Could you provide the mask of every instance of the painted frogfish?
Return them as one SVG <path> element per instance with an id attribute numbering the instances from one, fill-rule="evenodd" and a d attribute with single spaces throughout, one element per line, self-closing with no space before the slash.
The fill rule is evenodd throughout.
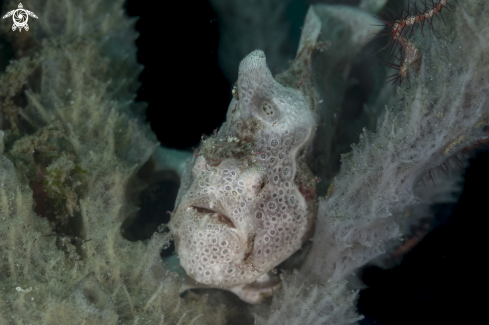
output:
<path id="1" fill-rule="evenodd" d="M 180 261 L 189 278 L 185 289 L 196 287 L 220 288 L 232 291 L 245 301 L 255 304 L 280 287 L 280 281 L 271 271 L 300 248 L 312 236 L 316 210 L 315 195 L 315 179 L 305 162 L 308 146 L 313 138 L 316 125 L 313 106 L 299 87 L 289 87 L 276 81 L 267 66 L 264 52 L 256 50 L 240 62 L 238 80 L 233 89 L 233 98 L 229 106 L 226 119 L 220 130 L 202 141 L 201 145 L 188 165 L 183 177 L 170 223 Z"/>

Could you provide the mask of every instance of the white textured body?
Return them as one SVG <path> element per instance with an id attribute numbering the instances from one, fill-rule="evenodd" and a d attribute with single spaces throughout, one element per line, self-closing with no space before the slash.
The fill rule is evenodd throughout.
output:
<path id="1" fill-rule="evenodd" d="M 171 225 L 177 244 L 181 264 L 190 277 L 201 283 L 217 287 L 230 288 L 251 283 L 284 260 L 300 248 L 313 223 L 314 178 L 301 160 L 306 146 L 312 137 L 315 125 L 312 109 L 299 90 L 286 87 L 275 81 L 267 67 L 263 51 L 254 51 L 243 60 L 240 66 L 238 84 L 238 96 L 231 101 L 226 122 L 218 134 L 204 141 L 200 153 L 189 166 L 183 179 Z"/>

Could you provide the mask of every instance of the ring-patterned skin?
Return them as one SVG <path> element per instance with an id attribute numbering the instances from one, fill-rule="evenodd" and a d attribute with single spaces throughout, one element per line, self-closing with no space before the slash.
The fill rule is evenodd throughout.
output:
<path id="1" fill-rule="evenodd" d="M 183 177 L 170 227 L 173 232 L 181 265 L 190 277 L 199 283 L 232 291 L 248 302 L 258 302 L 273 287 L 277 288 L 277 281 L 269 281 L 266 274 L 300 248 L 303 242 L 310 238 L 316 210 L 315 195 L 315 180 L 304 161 L 306 149 L 314 135 L 315 123 L 314 114 L 310 104 L 299 90 L 284 86 L 275 80 L 268 68 L 263 51 L 254 51 L 240 63 L 239 76 L 227 114 L 227 121 L 218 132 L 204 141 Z"/>

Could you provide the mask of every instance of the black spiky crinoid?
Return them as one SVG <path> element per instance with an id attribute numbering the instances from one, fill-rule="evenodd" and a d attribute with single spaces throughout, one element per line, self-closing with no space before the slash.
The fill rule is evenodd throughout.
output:
<path id="1" fill-rule="evenodd" d="M 383 13 L 386 19 L 382 19 L 378 18 L 386 28 L 375 36 L 374 38 L 386 36 L 389 37 L 387 44 L 378 51 L 387 50 L 390 56 L 395 57 L 392 62 L 380 61 L 400 72 L 387 77 L 388 81 L 401 84 L 405 78 L 409 77 L 410 71 L 418 72 L 421 65 L 422 53 L 409 37 L 415 34 L 416 27 L 424 37 L 424 27 L 429 26 L 432 31 L 434 30 L 433 23 L 435 17 L 443 22 L 442 9 L 452 10 L 455 8 L 448 2 L 457 2 L 457 0 L 447 0 L 429 1 L 425 0 L 420 6 L 415 2 L 409 1 L 407 6 L 401 4 L 401 13 L 399 14 L 387 6 Z"/>

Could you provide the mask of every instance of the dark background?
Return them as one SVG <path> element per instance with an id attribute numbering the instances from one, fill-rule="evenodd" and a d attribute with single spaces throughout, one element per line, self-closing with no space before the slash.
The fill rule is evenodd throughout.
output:
<path id="1" fill-rule="evenodd" d="M 368 268 L 364 269 L 363 280 L 370 288 L 361 291 L 358 308 L 367 317 L 360 324 L 478 324 L 482 319 L 487 300 L 487 283 L 486 240 L 488 228 L 489 174 L 489 154 L 482 148 L 467 170 L 464 191 L 458 204 L 437 205 L 433 209 L 439 226 L 426 236 L 424 240 L 405 256 L 400 266 L 387 270 Z M 126 8 L 129 15 L 140 17 L 136 27 L 141 34 L 137 42 L 138 50 L 138 60 L 145 68 L 140 77 L 141 86 L 136 100 L 148 102 L 147 118 L 159 140 L 164 146 L 182 149 L 197 146 L 202 134 L 209 134 L 223 122 L 230 98 L 230 86 L 219 69 L 217 58 L 219 35 L 217 16 L 207 1 L 144 1 L 128 0 Z"/>
<path id="2" fill-rule="evenodd" d="M 145 68 L 140 76 L 141 86 L 136 100 L 148 102 L 147 117 L 160 142 L 167 147 L 183 149 L 198 145 L 202 134 L 209 134 L 223 122 L 231 96 L 229 83 L 219 69 L 217 55 L 219 36 L 217 18 L 208 1 L 154 1 L 128 0 L 126 7 L 129 15 L 141 17 L 135 26 L 141 35 L 136 42 L 138 49 L 138 60 Z"/>

